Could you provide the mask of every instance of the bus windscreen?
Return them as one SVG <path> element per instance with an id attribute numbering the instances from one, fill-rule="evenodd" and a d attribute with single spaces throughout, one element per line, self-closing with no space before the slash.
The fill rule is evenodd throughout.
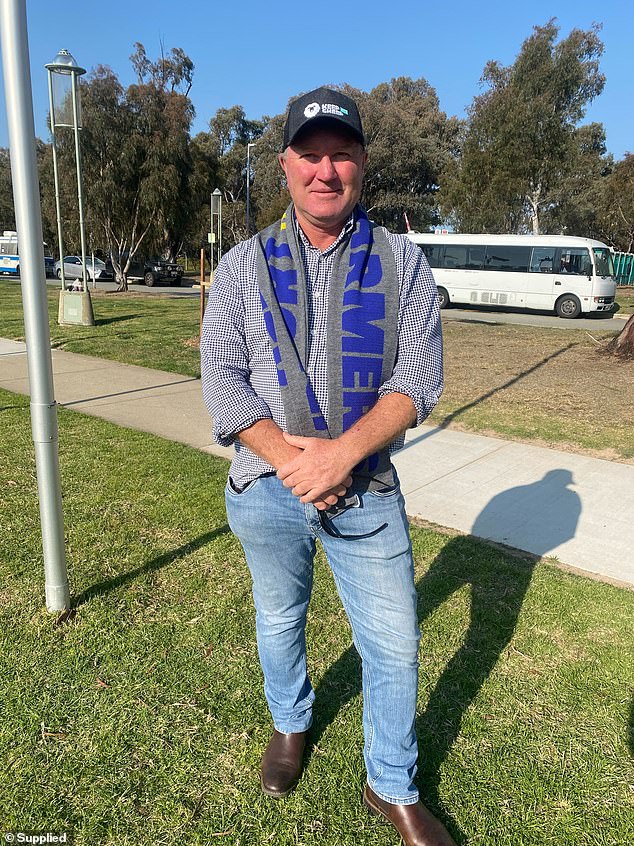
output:
<path id="1" fill-rule="evenodd" d="M 596 268 L 596 276 L 611 277 L 615 275 L 614 270 L 614 266 L 612 254 L 609 249 L 601 248 L 593 248 Z"/>

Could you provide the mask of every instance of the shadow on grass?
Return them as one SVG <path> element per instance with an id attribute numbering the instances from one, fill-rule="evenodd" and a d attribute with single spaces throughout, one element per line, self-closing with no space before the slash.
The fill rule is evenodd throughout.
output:
<path id="1" fill-rule="evenodd" d="M 89 587 L 76 597 L 73 602 L 73 609 L 76 609 L 93 597 L 108 593 L 130 582 L 143 575 L 154 572 L 192 553 L 211 542 L 220 536 L 230 532 L 228 525 L 225 524 L 198 537 L 175 549 L 161 555 L 149 561 L 145 564 L 135 569 Z"/>
<path id="2" fill-rule="evenodd" d="M 441 817 L 458 843 L 465 843 L 465 837 L 444 807 L 439 788 L 442 776 L 442 767 L 459 735 L 463 717 L 489 676 L 512 638 L 538 555 L 515 558 L 477 538 L 460 536 L 449 541 L 417 584 L 419 620 L 425 642 L 425 622 L 452 594 L 469 585 L 471 615 L 468 628 L 461 646 L 451 658 L 430 690 L 425 709 L 419 714 L 416 724 L 419 749 L 419 766 L 417 779 L 422 801 Z M 568 472 L 557 471 L 534 484 L 510 489 L 492 498 L 475 521 L 471 531 L 476 535 L 486 535 L 486 530 L 512 504 L 528 499 L 537 501 L 553 494 L 553 484 L 557 485 L 563 501 L 557 533 L 545 533 L 535 547 L 542 556 L 574 535 L 581 510 L 579 496 L 566 487 L 572 480 Z M 317 745 L 322 734 L 344 704 L 361 692 L 361 664 L 356 650 L 351 646 L 328 670 L 317 689 L 313 725 L 310 736 L 311 746 Z"/>
<path id="3" fill-rule="evenodd" d="M 631 701 L 630 708 L 628 731 L 628 737 L 630 753 L 634 759 L 634 694 Z"/>
<path id="4" fill-rule="evenodd" d="M 490 390 L 468 403 L 456 409 L 445 417 L 432 429 L 406 442 L 400 451 L 402 452 L 426 439 L 430 438 L 441 429 L 445 429 L 457 418 L 499 393 L 511 387 L 572 348 L 578 346 L 578 342 L 572 342 L 549 355 L 504 383 Z"/>
<path id="5" fill-rule="evenodd" d="M 108 325 L 114 323 L 122 322 L 135 319 L 141 317 L 141 314 L 130 314 L 126 315 L 114 316 L 106 318 L 99 318 L 95 321 L 97 326 L 103 326 Z"/>

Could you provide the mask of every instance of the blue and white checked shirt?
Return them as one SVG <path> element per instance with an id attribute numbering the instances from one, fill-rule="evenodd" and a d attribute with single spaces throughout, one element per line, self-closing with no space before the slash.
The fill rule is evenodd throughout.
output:
<path id="1" fill-rule="evenodd" d="M 239 442 L 237 434 L 260 419 L 272 419 L 285 431 L 286 423 L 273 355 L 264 321 L 256 275 L 257 240 L 257 235 L 231 249 L 218 264 L 205 313 L 200 347 L 203 395 L 212 418 L 214 440 L 225 447 L 234 443 L 236 451 L 229 473 L 239 487 L 274 468 Z M 410 397 L 417 409 L 417 426 L 428 417 L 443 391 L 442 344 L 441 325 L 435 283 L 424 253 L 405 236 L 387 232 L 394 255 L 400 288 L 397 358 L 392 377 L 379 388 L 379 397 L 397 391 Z M 296 222 L 307 285 L 309 349 L 307 370 L 324 417 L 328 420 L 327 340 L 327 311 L 329 282 L 335 254 L 353 225 L 352 217 L 335 243 L 322 252 L 310 244 Z M 390 445 L 391 453 L 403 447 L 402 435 Z"/>

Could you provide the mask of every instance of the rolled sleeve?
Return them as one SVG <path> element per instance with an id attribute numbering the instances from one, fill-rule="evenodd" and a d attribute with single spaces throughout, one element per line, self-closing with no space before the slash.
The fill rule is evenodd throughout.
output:
<path id="1" fill-rule="evenodd" d="M 416 426 L 421 424 L 431 413 L 438 402 L 443 390 L 442 332 L 436 285 L 430 268 L 423 251 L 403 237 L 399 237 L 403 251 L 404 274 L 401 289 L 399 313 L 399 334 L 397 360 L 391 377 L 379 388 L 379 397 L 396 392 L 409 396 L 416 409 Z"/>
<path id="2" fill-rule="evenodd" d="M 272 419 L 270 407 L 253 389 L 249 381 L 250 374 L 248 350 L 244 330 L 245 318 L 243 300 L 235 273 L 236 247 L 222 259 L 217 268 L 211 288 L 204 317 L 200 348 L 201 356 L 201 373 L 203 396 L 213 422 L 213 439 L 222 446 L 230 446 L 235 442 L 237 434 L 262 419 Z"/>

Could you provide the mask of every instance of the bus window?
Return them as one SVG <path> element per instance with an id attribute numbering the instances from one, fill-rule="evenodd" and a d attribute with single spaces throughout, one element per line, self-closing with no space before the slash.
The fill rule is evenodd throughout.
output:
<path id="1" fill-rule="evenodd" d="M 597 276 L 612 277 L 615 275 L 614 270 L 614 262 L 611 252 L 606 248 L 595 248 L 593 250 L 595 258 L 596 272 Z"/>
<path id="2" fill-rule="evenodd" d="M 481 269 L 484 267 L 485 255 L 485 250 L 483 247 L 475 246 L 470 246 L 468 249 L 468 257 L 466 267 L 468 269 Z"/>
<path id="3" fill-rule="evenodd" d="M 519 272 L 527 272 L 529 265 L 531 249 L 529 246 L 499 246 L 487 246 L 486 251 L 486 265 L 488 270 Z"/>
<path id="4" fill-rule="evenodd" d="M 563 248 L 559 250 L 559 266 L 557 272 L 561 274 L 568 274 L 592 276 L 592 267 L 589 252 L 586 248 Z"/>
<path id="5" fill-rule="evenodd" d="M 425 244 L 421 246 L 427 258 L 429 265 L 433 268 L 441 266 L 442 251 L 444 250 L 444 246 L 435 244 Z"/>
<path id="6" fill-rule="evenodd" d="M 445 249 L 444 260 L 443 258 L 442 266 L 449 269 L 464 269 L 467 264 L 467 246 L 451 245 L 447 245 Z"/>
<path id="7" fill-rule="evenodd" d="M 530 272 L 552 273 L 554 268 L 554 260 L 555 248 L 551 247 L 537 247 L 532 250 L 530 269 Z"/>

